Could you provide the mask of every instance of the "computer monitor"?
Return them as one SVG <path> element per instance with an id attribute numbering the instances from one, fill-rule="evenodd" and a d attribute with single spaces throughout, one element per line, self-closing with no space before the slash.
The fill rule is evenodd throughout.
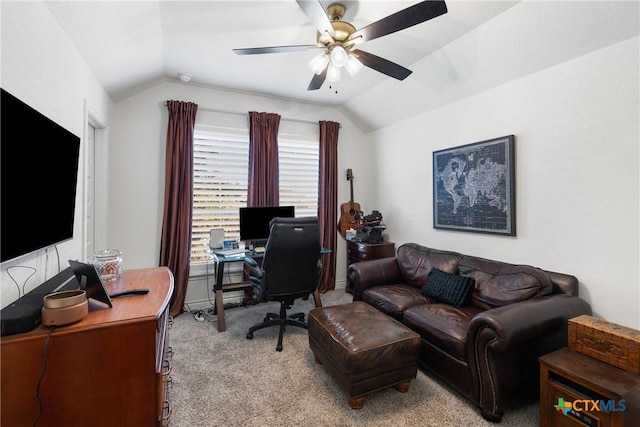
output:
<path id="1" fill-rule="evenodd" d="M 274 217 L 295 217 L 295 206 L 270 206 L 268 207 L 245 207 L 239 209 L 240 241 L 249 242 L 257 246 L 263 246 L 269 236 L 270 232 L 269 224 Z"/>

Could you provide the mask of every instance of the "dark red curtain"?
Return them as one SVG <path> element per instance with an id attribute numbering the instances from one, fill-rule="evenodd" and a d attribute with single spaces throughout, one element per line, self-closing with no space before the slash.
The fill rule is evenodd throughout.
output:
<path id="1" fill-rule="evenodd" d="M 174 288 L 170 308 L 170 315 L 174 317 L 182 313 L 185 299 L 189 276 L 192 217 L 193 185 L 193 141 L 195 121 L 198 105 L 190 102 L 174 101 L 167 101 L 168 119 L 166 142 L 165 183 L 164 206 L 159 266 L 168 266 L 174 276 Z"/>
<path id="2" fill-rule="evenodd" d="M 247 206 L 279 206 L 279 172 L 278 149 L 278 132 L 280 121 L 280 115 L 271 113 L 249 112 L 250 141 L 249 156 L 248 193 Z"/>
<path id="3" fill-rule="evenodd" d="M 319 156 L 319 197 L 318 212 L 321 242 L 322 247 L 332 249 L 331 253 L 323 256 L 323 267 L 319 287 L 319 291 L 323 293 L 331 289 L 335 289 L 336 267 L 337 226 L 337 219 L 338 209 L 337 202 L 338 172 L 337 168 L 338 152 L 338 139 L 340 124 L 336 122 L 326 121 L 320 121 Z"/>

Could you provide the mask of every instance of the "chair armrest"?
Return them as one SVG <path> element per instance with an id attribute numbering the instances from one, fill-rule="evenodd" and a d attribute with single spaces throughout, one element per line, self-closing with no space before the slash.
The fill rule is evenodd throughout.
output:
<path id="1" fill-rule="evenodd" d="M 247 257 L 244 259 L 245 271 L 249 277 L 253 277 L 258 279 L 262 279 L 263 271 L 254 258 Z"/>
<path id="2" fill-rule="evenodd" d="M 390 257 L 372 260 L 358 262 L 350 265 L 347 274 L 347 279 L 352 286 L 354 296 L 352 300 L 357 301 L 362 300 L 362 292 L 368 288 L 374 286 L 405 282 L 400 271 L 399 265 L 396 257 Z"/>
<path id="3" fill-rule="evenodd" d="M 467 333 L 467 343 L 474 343 L 483 334 L 490 330 L 491 341 L 485 343 L 494 351 L 506 351 L 521 344 L 537 340 L 561 330 L 565 331 L 564 337 L 566 346 L 566 331 L 569 317 L 570 318 L 584 314 L 591 314 L 591 308 L 589 304 L 578 297 L 561 294 L 528 300 L 484 311 L 475 316 L 470 323 Z"/>

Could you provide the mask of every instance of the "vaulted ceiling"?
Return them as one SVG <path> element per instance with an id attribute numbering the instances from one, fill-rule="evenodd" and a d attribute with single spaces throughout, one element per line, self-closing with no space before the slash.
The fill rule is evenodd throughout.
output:
<path id="1" fill-rule="evenodd" d="M 437 55 L 440 50 L 519 3 L 515 1 L 447 1 L 448 13 L 404 30 L 364 43 L 361 48 L 412 70 L 412 74 L 402 82 L 366 67 L 353 77 L 343 72 L 341 81 L 330 86 L 327 81 L 319 90 L 308 91 L 307 87 L 313 75 L 307 63 L 319 52 L 310 51 L 257 55 L 236 55 L 231 49 L 238 48 L 308 44 L 316 43 L 317 29 L 295 0 L 263 1 L 152 1 L 48 1 L 47 5 L 65 33 L 83 56 L 105 89 L 116 102 L 162 81 L 178 81 L 180 73 L 191 75 L 191 84 L 262 94 L 341 108 L 367 131 L 385 124 L 386 113 L 380 113 L 380 118 L 360 110 L 372 97 L 391 102 L 386 94 L 411 90 L 412 85 L 436 85 L 425 68 L 428 59 L 441 63 L 449 59 Z M 347 7 L 344 18 L 358 29 L 417 3 L 409 1 L 360 0 L 356 1 L 340 1 Z M 325 10 L 333 1 L 321 0 Z M 549 45 L 548 50 L 554 50 L 557 46 Z M 553 34 L 561 29 L 551 28 Z M 548 23 L 555 24 L 551 16 Z"/>

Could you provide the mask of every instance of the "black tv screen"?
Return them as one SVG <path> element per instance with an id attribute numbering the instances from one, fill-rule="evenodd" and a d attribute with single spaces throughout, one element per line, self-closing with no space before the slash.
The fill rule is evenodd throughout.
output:
<path id="1" fill-rule="evenodd" d="M 254 241 L 267 240 L 269 236 L 270 232 L 269 224 L 272 219 L 276 217 L 295 217 L 295 210 L 294 206 L 276 206 L 272 207 L 247 207 L 239 209 L 240 241 Z"/>
<path id="2" fill-rule="evenodd" d="M 0 252 L 0 262 L 4 262 L 54 245 L 73 238 L 74 221 L 80 142 L 78 137 L 4 90 L 0 88 L 0 201 L 1 205 L 0 226 L 1 243 Z"/>

